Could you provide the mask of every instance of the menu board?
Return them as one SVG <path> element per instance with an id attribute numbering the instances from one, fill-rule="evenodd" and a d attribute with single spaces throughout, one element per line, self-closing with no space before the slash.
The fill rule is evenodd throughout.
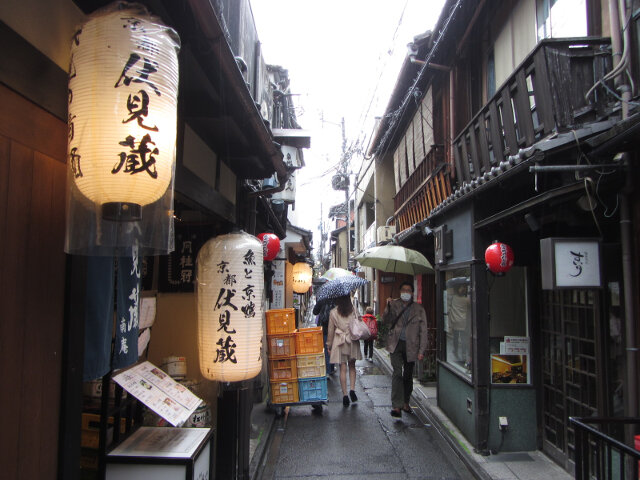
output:
<path id="1" fill-rule="evenodd" d="M 149 362 L 145 361 L 121 372 L 114 376 L 113 380 L 128 392 L 174 426 L 180 426 L 185 422 L 202 402 L 200 398 L 193 394 L 188 388 L 172 379 L 168 374 Z"/>

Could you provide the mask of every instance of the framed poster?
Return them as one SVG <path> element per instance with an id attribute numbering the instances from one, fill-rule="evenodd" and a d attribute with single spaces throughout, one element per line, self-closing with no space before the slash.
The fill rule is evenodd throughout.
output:
<path id="1" fill-rule="evenodd" d="M 530 383 L 528 371 L 528 355 L 517 355 L 491 354 L 491 384 L 526 384 Z"/>

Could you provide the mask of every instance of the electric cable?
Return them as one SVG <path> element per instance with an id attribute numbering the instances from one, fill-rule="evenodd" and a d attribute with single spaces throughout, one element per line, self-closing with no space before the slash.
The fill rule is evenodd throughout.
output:
<path id="1" fill-rule="evenodd" d="M 388 115 L 391 119 L 390 124 L 378 145 L 375 153 L 380 153 L 380 152 L 391 135 L 395 134 L 398 127 L 398 121 L 404 111 L 413 92 L 425 72 L 430 61 L 434 55 L 440 42 L 448 29 L 451 22 L 457 11 L 461 5 L 463 0 L 458 0 L 454 6 L 452 7 L 445 23 L 439 33 L 438 38 L 435 42 L 417 75 L 416 76 L 411 87 L 407 91 L 401 103 L 399 108 L 395 111 L 393 116 Z"/>

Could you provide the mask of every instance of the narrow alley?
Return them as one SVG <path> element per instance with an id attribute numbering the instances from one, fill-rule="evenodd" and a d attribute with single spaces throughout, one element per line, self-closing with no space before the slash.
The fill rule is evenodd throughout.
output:
<path id="1" fill-rule="evenodd" d="M 348 407 L 343 407 L 338 372 L 328 378 L 328 403 L 320 412 L 309 406 L 292 406 L 277 420 L 271 443 L 256 477 L 262 480 L 322 479 L 327 478 L 344 480 L 349 479 L 389 480 L 412 479 L 472 479 L 473 477 L 435 428 L 429 424 L 423 412 L 413 404 L 414 415 L 403 413 L 401 420 L 390 416 L 391 377 L 382 371 L 378 362 L 372 363 L 362 359 L 355 364 L 358 372 L 356 392 L 359 400 Z"/>
<path id="2" fill-rule="evenodd" d="M 0 364 L 4 365 L 0 410 L 5 414 L 0 441 L 1 480 L 392 480 L 401 479 L 520 480 L 640 480 L 640 37 L 640 0 L 0 0 Z M 347 392 L 333 367 L 357 378 Z"/>

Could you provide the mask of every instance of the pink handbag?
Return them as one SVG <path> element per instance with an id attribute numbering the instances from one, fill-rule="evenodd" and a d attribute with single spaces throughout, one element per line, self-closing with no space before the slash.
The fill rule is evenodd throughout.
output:
<path id="1" fill-rule="evenodd" d="M 354 313 L 352 317 L 349 322 L 349 333 L 352 341 L 359 340 L 367 340 L 371 337 L 371 333 L 368 326 Z"/>

